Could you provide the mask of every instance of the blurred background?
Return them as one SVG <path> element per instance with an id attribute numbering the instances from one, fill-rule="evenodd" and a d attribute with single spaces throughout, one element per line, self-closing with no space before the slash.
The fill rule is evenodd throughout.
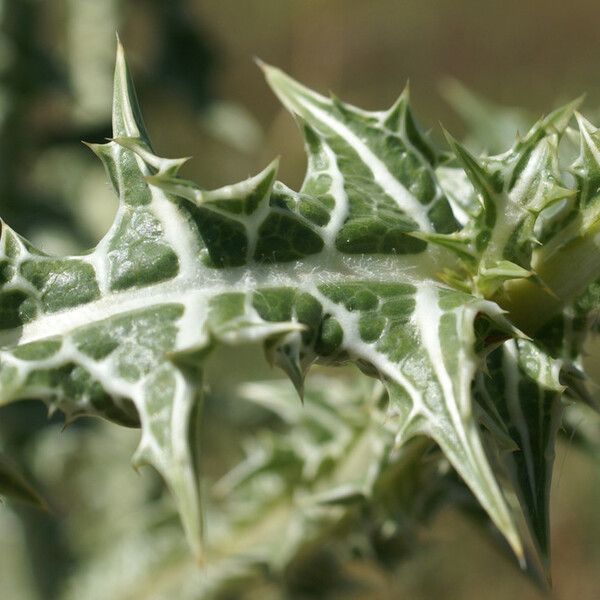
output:
<path id="1" fill-rule="evenodd" d="M 108 228 L 117 203 L 99 162 L 80 141 L 101 142 L 111 135 L 110 110 L 116 30 L 124 42 L 148 129 L 158 154 L 171 157 L 193 156 L 183 175 L 208 188 L 239 181 L 263 167 L 276 155 L 282 156 L 280 178 L 293 188 L 301 181 L 305 165 L 300 134 L 264 83 L 253 57 L 279 66 L 309 86 L 371 110 L 389 107 L 410 79 L 413 108 L 422 125 L 441 140 L 439 123 L 476 148 L 500 152 L 538 116 L 586 92 L 584 112 L 600 118 L 600 78 L 598 74 L 600 6 L 596 0 L 572 0 L 568 3 L 545 0 L 401 0 L 252 0 L 0 0 L 0 214 L 9 224 L 48 252 L 69 253 L 92 247 Z M 96 576 L 124 568 L 148 541 L 139 532 L 161 525 L 160 543 L 173 567 L 165 577 L 184 578 L 185 550 L 178 539 L 178 526 L 161 484 L 152 473 L 134 474 L 128 460 L 138 433 L 84 420 L 63 432 L 60 417 L 48 419 L 42 406 L 25 403 L 0 410 L 1 447 L 15 457 L 48 496 L 52 512 L 46 515 L 16 504 L 0 508 L 0 597 L 15 600 L 51 600 L 55 598 L 157 598 L 142 571 L 134 587 L 91 594 Z M 414 542 L 393 569 L 351 557 L 339 567 L 358 581 L 351 592 L 323 584 L 312 589 L 291 585 L 290 598 L 438 598 L 539 599 L 544 595 L 503 555 L 489 534 L 477 527 L 465 511 L 441 506 L 415 534 Z M 553 498 L 554 598 L 600 599 L 600 460 L 566 431 L 558 450 Z M 252 350 L 235 359 L 241 366 L 234 380 L 225 365 L 232 357 L 216 356 L 213 362 L 204 447 L 207 479 L 217 479 L 241 454 L 238 442 L 229 444 L 225 431 L 248 433 L 270 421 L 234 403 L 237 380 L 274 376 L 255 364 Z M 281 588 L 262 583 L 255 598 L 283 598 Z M 589 415 L 573 416 L 587 428 L 600 430 Z M 116 550 L 111 545 L 125 530 L 135 532 Z M 180 590 L 170 597 L 201 597 Z M 219 598 L 246 597 L 237 590 Z"/>

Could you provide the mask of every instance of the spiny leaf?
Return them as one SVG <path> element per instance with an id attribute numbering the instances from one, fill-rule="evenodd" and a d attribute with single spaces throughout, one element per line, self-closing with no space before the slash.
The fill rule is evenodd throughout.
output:
<path id="1" fill-rule="evenodd" d="M 450 230 L 457 227 L 428 159 L 409 141 L 415 134 L 408 122 L 397 122 L 389 129 L 394 111 L 407 120 L 404 100 L 391 112 L 371 115 L 312 93 L 270 68 L 266 73 L 284 100 L 306 120 L 305 130 L 310 157 L 309 170 L 300 194 L 274 182 L 276 163 L 246 182 L 208 192 L 173 177 L 181 162 L 156 158 L 144 128 L 120 49 L 115 78 L 114 141 L 96 148 L 121 199 L 113 227 L 90 255 L 57 259 L 42 255 L 5 227 L 2 242 L 11 277 L 3 287 L 5 315 L 0 381 L 2 403 L 35 395 L 71 415 L 98 414 L 128 424 L 141 423 L 142 436 L 135 463 L 151 463 L 161 472 L 176 496 L 190 543 L 200 555 L 201 520 L 194 450 L 203 358 L 215 344 L 265 340 L 271 358 L 288 371 L 300 392 L 305 370 L 314 362 L 337 364 L 351 361 L 387 382 L 395 390 L 396 404 L 411 414 L 408 429 L 426 431 L 447 449 L 453 462 L 519 554 L 521 548 L 504 499 L 483 454 L 471 419 L 470 400 L 466 392 L 475 369 L 473 322 L 479 311 L 499 319 L 497 308 L 454 293 L 431 280 L 427 269 L 435 269 L 425 243 L 406 235 L 410 230 Z M 440 363 L 444 335 L 463 347 L 459 363 Z M 460 375 L 459 389 L 448 383 Z M 164 192 L 181 194 L 181 201 Z"/>
<path id="2" fill-rule="evenodd" d="M 450 135 L 446 134 L 450 146 L 464 170 L 480 203 L 478 210 L 470 191 L 451 170 L 440 171 L 444 176 L 444 181 L 453 186 L 452 207 L 462 216 L 463 228 L 458 234 L 444 235 L 423 233 L 422 237 L 435 244 L 446 246 L 455 252 L 464 263 L 465 270 L 471 273 L 473 292 L 491 298 L 507 281 L 530 277 L 535 274 L 536 258 L 534 254 L 537 248 L 567 228 L 573 211 L 576 192 L 563 186 L 558 161 L 558 142 L 577 106 L 577 101 L 555 111 L 535 124 L 523 139 L 517 141 L 510 150 L 501 155 L 478 159 Z M 456 245 L 457 235 L 462 244 Z M 463 198 L 457 199 L 456 190 Z M 480 266 L 473 270 L 474 262 Z"/>
<path id="3" fill-rule="evenodd" d="M 432 171 L 431 153 L 418 133 L 408 107 L 408 93 L 403 94 L 399 100 L 388 112 L 367 112 L 333 99 L 326 98 L 301 85 L 274 67 L 263 65 L 268 82 L 287 108 L 310 127 L 304 127 L 307 151 L 310 157 L 317 155 L 330 164 L 324 177 L 310 171 L 301 191 L 314 195 L 322 196 L 328 187 L 335 206 L 343 209 L 344 218 L 336 238 L 336 249 L 349 253 L 396 252 L 400 254 L 422 251 L 425 245 L 401 233 L 415 230 L 448 232 L 458 227 Z M 320 180 L 326 188 L 314 189 Z"/>
<path id="4" fill-rule="evenodd" d="M 368 112 L 313 92 L 272 67 L 264 67 L 268 82 L 296 118 L 305 138 L 309 167 L 299 192 L 276 181 L 277 161 L 246 181 L 209 191 L 176 176 L 183 160 L 161 158 L 152 150 L 120 47 L 115 76 L 112 141 L 92 147 L 102 160 L 121 202 L 111 229 L 89 254 L 57 258 L 41 253 L 5 225 L 0 240 L 2 279 L 0 283 L 0 403 L 35 397 L 73 418 L 84 413 L 101 416 L 129 426 L 141 425 L 141 440 L 134 462 L 152 464 L 164 477 L 175 497 L 190 544 L 199 558 L 202 554 L 202 510 L 199 497 L 198 438 L 204 364 L 212 349 L 223 344 L 263 343 L 268 359 L 285 370 L 301 395 L 309 366 L 355 364 L 363 372 L 382 381 L 388 391 L 390 421 L 397 444 L 425 434 L 436 442 L 522 561 L 524 542 L 480 435 L 480 408 L 473 403 L 474 385 L 486 370 L 492 373 L 498 355 L 514 360 L 509 372 L 536 383 L 543 416 L 553 412 L 560 389 L 532 371 L 546 360 L 541 347 L 527 352 L 523 337 L 506 317 L 522 323 L 516 310 L 506 315 L 497 301 L 507 306 L 522 281 L 539 292 L 549 271 L 536 248 L 568 235 L 570 240 L 591 233 L 571 230 L 579 220 L 555 219 L 550 229 L 539 230 L 540 216 L 562 201 L 573 211 L 580 209 L 582 190 L 565 188 L 557 157 L 558 140 L 572 114 L 571 105 L 538 122 L 507 154 L 477 159 L 452 138 L 449 145 L 462 166 L 451 205 L 438 178 L 443 166 L 412 118 L 406 91 L 388 111 Z M 504 415 L 494 429 L 506 448 L 509 441 L 522 450 L 524 459 L 514 455 L 515 485 L 541 554 L 547 556 L 547 476 L 552 461 L 540 445 L 554 438 L 549 424 L 514 417 L 516 402 L 524 415 L 529 408 L 501 382 L 507 369 L 495 375 L 490 416 Z M 369 485 L 323 489 L 323 505 L 339 507 L 368 496 Z M 581 282 L 582 290 L 592 281 L 592 260 Z"/>
<path id="5" fill-rule="evenodd" d="M 600 197 L 600 135 L 597 128 L 577 112 L 576 116 L 580 134 L 580 155 L 571 168 L 572 171 L 580 181 L 579 203 L 584 217 L 584 228 L 589 227 L 598 217 L 598 201 Z"/>
<path id="6" fill-rule="evenodd" d="M 564 389 L 559 380 L 560 363 L 550 357 L 528 340 L 509 340 L 488 356 L 488 374 L 479 373 L 476 384 L 476 396 L 485 413 L 495 424 L 492 430 L 497 438 L 497 431 L 501 432 L 500 445 L 506 447 L 506 439 L 512 440 L 514 447 L 499 451 L 499 460 L 507 472 L 520 503 L 533 540 L 533 549 L 544 572 L 549 578 L 550 558 L 549 515 L 549 502 L 555 443 L 562 411 L 561 394 Z"/>
<path id="7" fill-rule="evenodd" d="M 150 463 L 165 477 L 178 502 L 189 541 L 199 557 L 202 522 L 197 486 L 197 470 L 190 443 L 196 436 L 199 386 L 199 375 L 176 368 L 164 355 L 175 345 L 184 309 L 173 294 L 162 296 L 155 286 L 173 279 L 181 271 L 180 253 L 189 250 L 176 223 L 181 220 L 171 203 L 144 183 L 149 170 L 130 150 L 112 142 L 97 149 L 120 196 L 120 206 L 111 230 L 90 254 L 79 257 L 55 258 L 41 254 L 5 226 L 0 243 L 9 274 L 2 288 L 4 348 L 0 357 L 0 403 L 31 397 L 44 399 L 52 408 L 61 408 L 70 419 L 82 414 L 96 414 L 127 425 L 142 424 L 142 435 L 135 464 Z M 120 46 L 117 59 L 113 121 L 115 136 L 137 137 L 147 148 L 149 145 Z M 146 289 L 155 289 L 155 293 L 144 293 Z"/>

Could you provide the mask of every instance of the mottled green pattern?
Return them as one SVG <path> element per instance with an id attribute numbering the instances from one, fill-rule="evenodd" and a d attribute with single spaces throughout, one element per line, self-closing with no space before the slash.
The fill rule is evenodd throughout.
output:
<path id="1" fill-rule="evenodd" d="M 575 380 L 583 377 L 581 357 L 586 325 L 598 307 L 597 207 L 600 154 L 596 130 L 580 118 L 581 156 L 575 165 L 576 187 L 567 188 L 557 149 L 575 108 L 571 104 L 541 120 L 504 155 L 476 158 L 450 137 L 454 163 L 443 160 L 414 122 L 406 91 L 388 111 L 368 112 L 312 92 L 272 67 L 264 67 L 269 83 L 298 121 L 306 142 L 308 169 L 299 192 L 277 181 L 277 160 L 248 180 L 209 191 L 176 176 L 184 160 L 156 156 L 143 125 L 121 49 L 117 58 L 113 112 L 114 140 L 92 147 L 104 164 L 120 201 L 113 225 L 97 246 L 84 256 L 46 257 L 3 223 L 0 246 L 0 403 L 35 398 L 63 411 L 69 420 L 80 415 L 98 415 L 127 426 L 141 426 L 141 440 L 133 462 L 153 465 L 163 476 L 175 496 L 190 545 L 201 558 L 203 524 L 197 456 L 204 358 L 217 346 L 261 342 L 268 360 L 284 370 L 302 397 L 305 375 L 313 364 L 338 365 L 351 363 L 386 387 L 387 417 L 397 446 L 416 436 L 428 436 L 439 446 L 523 563 L 525 555 L 519 516 L 506 498 L 507 485 L 517 494 L 542 567 L 547 567 L 549 553 L 547 499 L 562 385 L 572 397 L 582 397 Z M 528 342 L 512 323 L 528 321 L 517 309 L 531 291 L 551 308 L 543 320 L 551 322 L 546 338 Z M 562 285 L 554 266 L 574 259 L 585 259 L 574 284 Z M 354 489 L 346 495 L 334 489 L 336 501 L 351 502 L 365 490 Z"/>
<path id="2" fill-rule="evenodd" d="M 344 220 L 336 233 L 335 246 L 340 252 L 352 254 L 410 254 L 422 252 L 426 247 L 423 242 L 410 235 L 415 230 L 424 229 L 447 233 L 459 228 L 434 174 L 435 154 L 418 130 L 410 112 L 407 90 L 389 111 L 374 113 L 359 110 L 336 99 L 327 99 L 305 88 L 270 66 L 265 71 L 277 94 L 296 116 L 304 134 L 309 162 L 309 169 L 300 193 L 321 198 L 326 211 L 344 212 Z M 411 214 L 409 206 L 422 205 L 416 214 Z"/>

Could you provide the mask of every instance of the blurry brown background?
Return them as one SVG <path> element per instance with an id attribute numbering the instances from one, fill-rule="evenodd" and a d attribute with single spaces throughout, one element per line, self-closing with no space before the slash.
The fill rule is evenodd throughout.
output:
<path id="1" fill-rule="evenodd" d="M 600 78 L 597 67 L 600 56 L 600 5 L 592 0 L 575 0 L 569 3 L 539 0 L 515 1 L 437 0 L 368 1 L 352 0 L 265 0 L 242 2 L 234 0 L 188 1 L 190 20 L 204 31 L 217 56 L 212 82 L 219 97 L 240 103 L 254 114 L 266 131 L 266 143 L 248 159 L 248 168 L 255 168 L 277 154 L 283 154 L 283 176 L 298 180 L 302 158 L 298 136 L 290 119 L 281 115 L 277 101 L 269 91 L 251 60 L 255 56 L 281 67 L 309 86 L 326 93 L 331 90 L 343 99 L 371 110 L 390 106 L 409 79 L 415 109 L 424 125 L 438 129 L 439 122 L 460 134 L 460 122 L 440 94 L 440 84 L 450 76 L 493 101 L 510 106 L 523 106 L 538 115 L 585 92 L 589 107 L 600 106 Z M 208 185 L 219 183 L 217 173 L 236 178 L 245 173 L 224 171 L 233 159 L 204 146 L 209 143 L 190 132 L 190 147 L 201 164 L 194 167 Z M 133 23 L 124 35 L 134 61 L 142 63 L 152 43 L 152 33 Z M 156 126 L 154 135 L 166 150 L 182 153 L 181 140 L 172 145 L 167 128 Z M 147 118 L 152 126 L 153 112 Z"/>

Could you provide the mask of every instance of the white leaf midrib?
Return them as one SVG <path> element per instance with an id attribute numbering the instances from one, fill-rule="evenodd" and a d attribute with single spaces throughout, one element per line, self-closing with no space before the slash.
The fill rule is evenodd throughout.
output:
<path id="1" fill-rule="evenodd" d="M 427 275 L 433 275 L 436 267 L 426 253 L 416 256 L 342 256 L 337 254 L 328 257 L 331 263 L 324 267 L 323 254 L 318 254 L 301 262 L 272 265 L 252 264 L 248 266 L 223 269 L 208 268 L 201 265 L 195 273 L 185 270 L 175 278 L 156 284 L 119 291 L 112 291 L 91 302 L 41 316 L 21 327 L 0 331 L 0 347 L 10 347 L 64 335 L 80 327 L 104 321 L 116 316 L 138 310 L 171 303 L 186 306 L 186 327 L 181 339 L 195 337 L 194 326 L 199 330 L 206 314 L 205 308 L 208 299 L 223 293 L 247 293 L 263 288 L 287 287 L 305 291 L 309 291 L 322 284 L 334 283 L 347 284 L 364 281 L 418 283 Z M 196 323 L 192 323 L 191 314 L 202 319 Z"/>

